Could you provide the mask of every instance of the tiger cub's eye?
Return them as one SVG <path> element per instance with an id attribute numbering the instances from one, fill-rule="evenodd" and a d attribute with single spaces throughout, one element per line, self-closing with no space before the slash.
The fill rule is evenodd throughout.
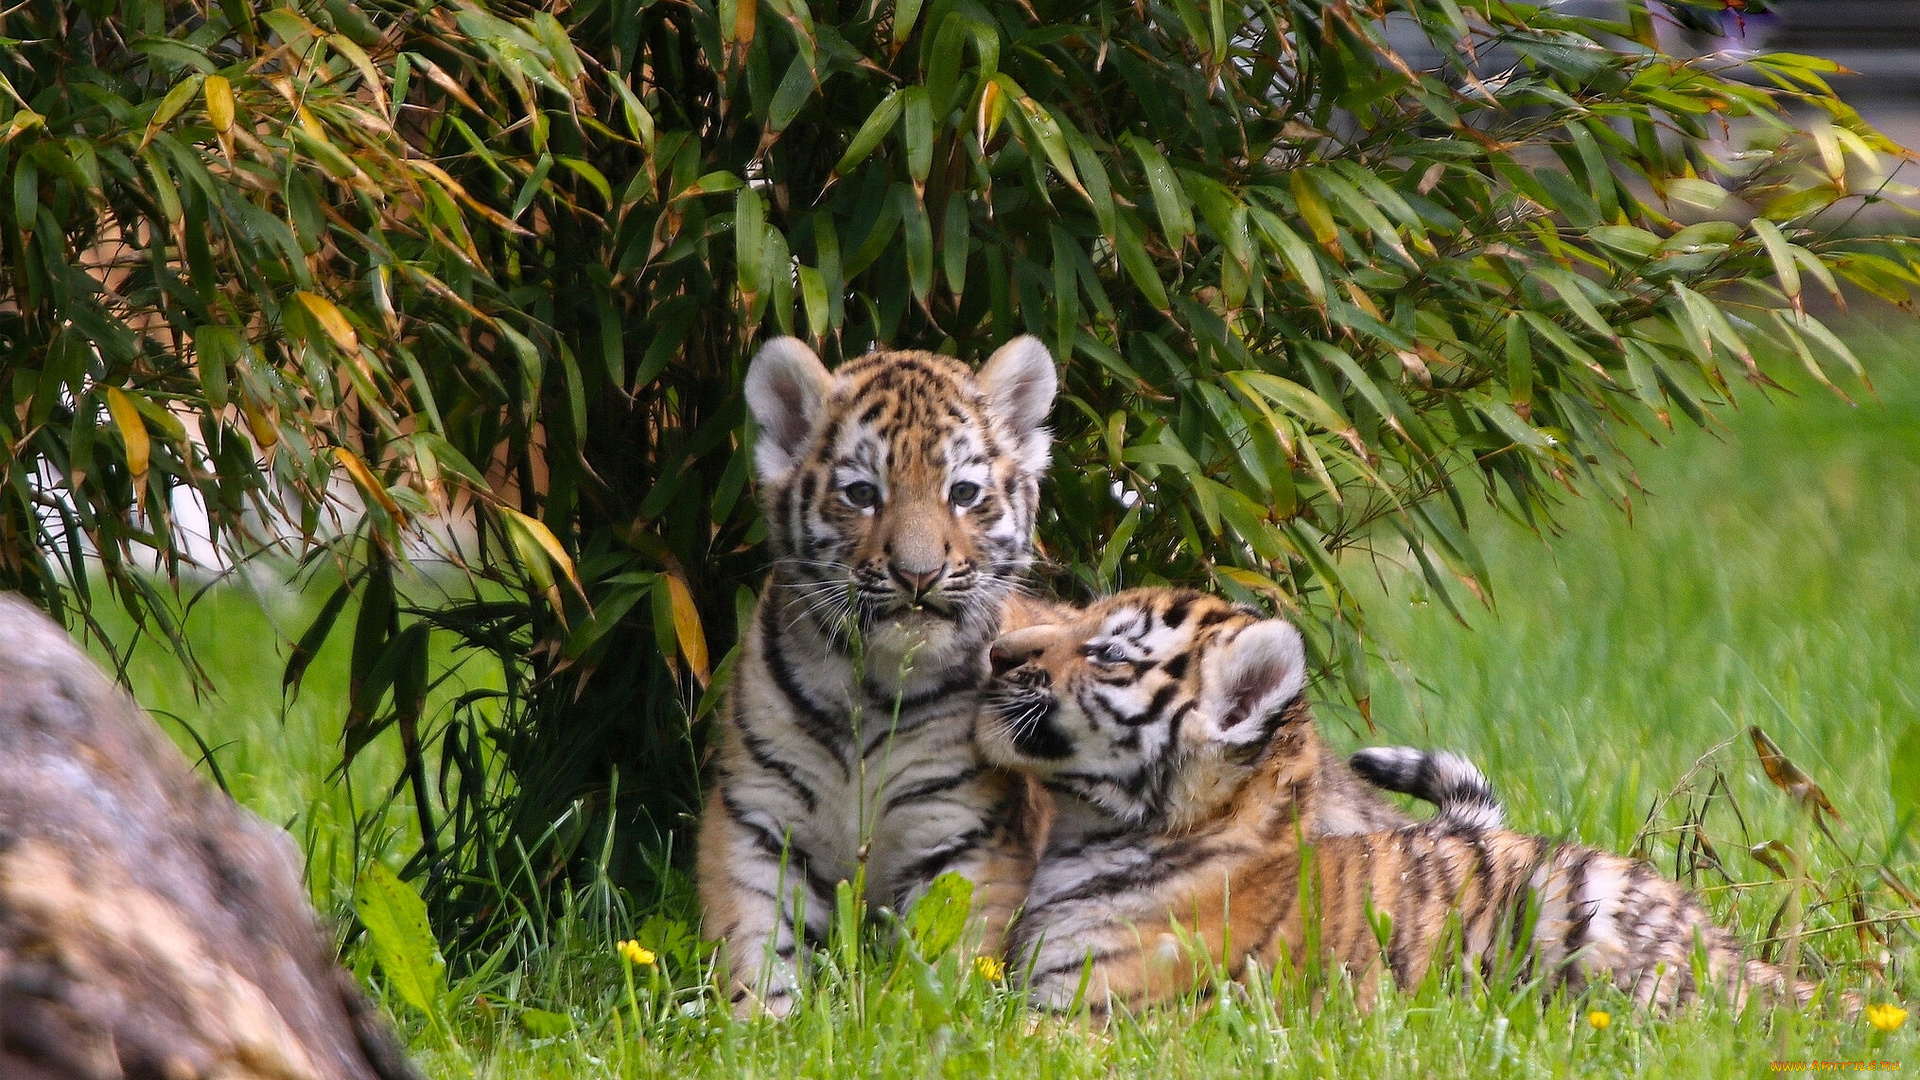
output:
<path id="1" fill-rule="evenodd" d="M 1109 642 L 1104 645 L 1088 647 L 1088 654 L 1095 662 L 1108 665 L 1122 663 L 1127 660 L 1126 650 L 1120 642 Z"/>
<path id="2" fill-rule="evenodd" d="M 856 481 L 843 486 L 841 493 L 843 498 L 850 506 L 860 509 L 872 508 L 879 503 L 879 491 L 875 485 L 866 481 Z"/>
<path id="3" fill-rule="evenodd" d="M 963 508 L 970 507 L 979 501 L 982 491 L 980 485 L 965 480 L 952 485 L 949 492 L 950 500 L 954 505 Z"/>

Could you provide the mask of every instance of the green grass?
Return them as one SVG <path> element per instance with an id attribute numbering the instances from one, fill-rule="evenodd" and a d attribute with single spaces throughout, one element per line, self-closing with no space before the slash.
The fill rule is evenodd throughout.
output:
<path id="1" fill-rule="evenodd" d="M 1719 432 L 1680 431 L 1636 452 L 1646 490 L 1629 519 L 1612 506 L 1570 499 L 1550 540 L 1486 511 L 1475 526 L 1493 577 L 1495 610 L 1471 609 L 1466 630 L 1391 561 L 1350 567 L 1368 584 L 1376 732 L 1363 736 L 1357 715 L 1328 705 L 1321 719 L 1336 743 L 1406 742 L 1463 751 L 1494 777 L 1516 827 L 1622 849 L 1635 840 L 1654 798 L 1674 787 L 1701 753 L 1757 724 L 1828 793 L 1841 818 L 1840 846 L 1814 844 L 1813 877 L 1832 888 L 1848 861 L 1889 861 L 1913 875 L 1917 842 L 1898 829 L 1888 787 L 1892 747 L 1920 721 L 1920 335 L 1895 338 L 1863 326 L 1854 340 L 1873 365 L 1880 396 L 1852 409 L 1816 388 L 1766 404 L 1749 393 Z M 434 1076 L 919 1077 L 1450 1075 L 1757 1076 L 1775 1059 L 1889 1060 L 1920 1070 L 1920 1015 L 1889 1036 L 1829 1015 L 1703 1007 L 1670 1019 L 1637 1014 L 1605 993 L 1580 1001 L 1426 988 L 1360 1013 L 1335 984 L 1317 1006 L 1297 987 L 1282 987 L 1280 1004 L 1234 994 L 1097 1031 L 1029 1017 L 1010 996 L 950 958 L 925 970 L 911 954 L 877 944 L 829 963 L 825 988 L 788 1024 L 735 1024 L 693 987 L 691 943 L 669 940 L 685 902 L 586 896 L 577 908 L 528 923 L 530 960 L 513 975 L 480 975 L 452 991 L 440 1025 L 391 1002 Z M 395 752 L 384 739 L 355 770 L 354 798 L 324 780 L 337 746 L 344 663 L 337 644 L 316 663 L 307 693 L 282 714 L 273 630 L 297 632 L 314 601 L 288 596 L 267 604 L 237 591 L 215 593 L 192 627 L 224 692 L 220 701 L 195 701 L 160 655 L 140 657 L 132 673 L 148 704 L 177 713 L 208 739 L 236 794 L 315 848 L 316 895 L 337 906 L 357 860 L 348 823 L 403 831 L 405 814 L 379 816 Z M 1807 847 L 1805 819 L 1759 769 L 1750 743 L 1738 741 L 1720 757 L 1738 820 L 1723 798 L 1705 822 L 1732 875 L 1753 887 L 1712 891 L 1714 907 L 1751 941 L 1787 892 L 1743 848 L 1774 838 Z M 644 970 L 630 1001 L 612 942 L 635 933 L 661 953 L 674 993 L 652 994 Z M 1919 998 L 1914 931 L 1897 932 L 1880 997 Z M 1849 934 L 1819 936 L 1813 950 L 1846 961 L 1862 953 Z M 1605 1031 L 1587 1024 L 1592 1007 L 1613 1013 Z M 1654 847 L 1671 870 L 1672 846 Z"/>
<path id="2" fill-rule="evenodd" d="M 348 664 L 354 609 L 343 611 L 333 634 L 308 668 L 297 696 L 282 694 L 282 677 L 293 641 L 307 628 L 338 579 L 324 580 L 304 594 L 274 585 L 286 567 L 262 567 L 249 582 L 237 576 L 204 592 L 190 610 L 186 623 L 196 656 L 216 689 L 197 688 L 175 658 L 149 640 L 138 644 L 126 669 L 140 700 L 203 772 L 217 777 L 240 802 L 295 834 L 307 856 L 310 887 L 321 911 L 345 914 L 359 869 L 371 858 L 417 846 L 419 834 L 408 792 L 392 791 L 403 761 L 397 738 L 391 732 L 364 747 L 344 776 L 338 775 L 341 730 L 348 703 Z M 429 696 L 429 708 L 443 705 L 486 674 L 483 665 L 469 665 Z M 116 643 L 134 639 L 125 622 L 103 608 L 103 622 Z M 204 765 L 203 742 L 217 769 Z"/>

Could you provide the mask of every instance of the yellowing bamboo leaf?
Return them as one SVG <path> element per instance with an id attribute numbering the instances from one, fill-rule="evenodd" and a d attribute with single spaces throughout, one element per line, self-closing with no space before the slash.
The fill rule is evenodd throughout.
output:
<path id="1" fill-rule="evenodd" d="M 1302 217 L 1316 241 L 1338 259 L 1342 254 L 1339 248 L 1337 228 L 1327 204 L 1305 173 L 1296 169 L 1290 176 L 1291 190 Z"/>
<path id="2" fill-rule="evenodd" d="M 541 544 L 525 525 L 532 519 L 505 506 L 500 506 L 501 518 L 504 530 L 522 566 L 535 588 L 546 594 L 558 611 L 559 595 L 555 588 L 550 560 Z"/>
<path id="3" fill-rule="evenodd" d="M 734 46 L 737 54 L 744 54 L 756 37 L 758 0 L 737 0 L 730 40 Z"/>
<path id="4" fill-rule="evenodd" d="M 1005 97 L 997 80 L 988 80 L 981 88 L 978 104 L 975 110 L 975 125 L 982 149 L 993 139 L 1004 116 Z"/>
<path id="5" fill-rule="evenodd" d="M 162 129 L 181 111 L 200 88 L 203 77 L 197 73 L 190 76 L 168 92 L 154 112 L 143 135 L 139 148 L 143 150 Z"/>
<path id="6" fill-rule="evenodd" d="M 429 922 L 426 907 L 418 892 L 377 861 L 372 861 L 355 886 L 354 907 L 368 933 L 373 952 L 390 986 L 411 1006 L 430 1016 L 436 1016 L 447 993 L 444 959 L 440 956 Z"/>
<path id="7" fill-rule="evenodd" d="M 536 518 L 521 513 L 509 507 L 501 506 L 502 512 L 514 525 L 523 530 L 537 545 L 554 567 L 560 570 L 578 590 L 580 584 L 573 560 L 545 523 Z"/>
<path id="8" fill-rule="evenodd" d="M 484 114 L 485 110 L 476 102 L 461 84 L 450 76 L 441 68 L 430 60 L 415 54 L 409 54 L 413 62 L 421 66 L 430 81 L 453 97 L 464 106 L 476 112 Z"/>
<path id="9" fill-rule="evenodd" d="M 1833 132 L 1846 151 L 1854 154 L 1867 172 L 1869 181 L 1877 186 L 1885 174 L 1884 164 L 1878 152 L 1859 134 L 1844 127 L 1835 126 Z"/>
<path id="10" fill-rule="evenodd" d="M 399 524 L 404 525 L 408 517 L 360 456 L 347 447 L 335 446 L 332 452 L 356 484 Z"/>
<path id="11" fill-rule="evenodd" d="M 264 410 L 249 400 L 243 403 L 243 411 L 249 430 L 263 450 L 272 448 L 279 441 L 279 434 L 276 418 L 271 410 Z"/>
<path id="12" fill-rule="evenodd" d="M 668 588 L 671 596 L 673 621 L 680 650 L 698 682 L 704 687 L 710 679 L 707 648 L 699 615 L 688 586 L 678 573 L 670 571 L 667 575 Z"/>
<path id="13" fill-rule="evenodd" d="M 127 466 L 137 488 L 143 488 L 150 467 L 150 440 L 139 411 L 131 396 L 117 387 L 108 387 L 106 392 L 109 411 L 116 427 L 121 433 L 125 448 Z"/>
<path id="14" fill-rule="evenodd" d="M 358 355 L 359 345 L 357 334 L 337 307 L 330 301 L 316 294 L 304 291 L 296 291 L 294 296 L 319 325 L 336 347 L 346 356 L 351 358 Z"/>
<path id="15" fill-rule="evenodd" d="M 217 133 L 224 135 L 231 130 L 235 117 L 235 102 L 230 83 L 224 76 L 210 75 L 204 81 L 202 89 L 205 98 L 208 118 Z"/>

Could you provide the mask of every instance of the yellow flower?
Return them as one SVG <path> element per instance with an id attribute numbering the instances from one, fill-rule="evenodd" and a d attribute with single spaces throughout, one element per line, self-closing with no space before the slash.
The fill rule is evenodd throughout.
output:
<path id="1" fill-rule="evenodd" d="M 1589 1013 L 1587 1018 L 1589 1023 L 1594 1029 L 1603 1030 L 1610 1026 L 1611 1017 L 1609 1012 L 1602 1010 L 1594 1010 Z"/>
<path id="2" fill-rule="evenodd" d="M 1890 1032 L 1901 1026 L 1907 1015 L 1906 1010 L 1892 1003 L 1869 1004 L 1865 1010 L 1865 1016 L 1871 1026 L 1882 1032 Z"/>
<path id="3" fill-rule="evenodd" d="M 636 940 L 622 940 L 617 947 L 620 955 L 633 965 L 643 967 L 655 965 L 656 960 L 656 954 L 640 945 Z"/>
<path id="4" fill-rule="evenodd" d="M 975 967 L 980 975 L 990 981 L 999 981 L 1004 978 L 1005 971 L 1003 962 L 991 955 L 980 955 L 975 957 Z"/>

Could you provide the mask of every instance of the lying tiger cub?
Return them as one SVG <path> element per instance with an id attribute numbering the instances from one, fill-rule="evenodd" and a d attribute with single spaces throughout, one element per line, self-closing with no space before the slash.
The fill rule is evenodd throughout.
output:
<path id="1" fill-rule="evenodd" d="M 1320 814 L 1323 750 L 1303 692 L 1306 677 L 1301 638 L 1293 626 L 1200 593 L 1138 589 L 1092 605 L 1070 623 L 1026 628 L 1003 636 L 994 644 L 996 682 L 975 734 L 988 761 L 1038 776 L 1055 795 L 1059 814 L 1007 947 L 1010 969 L 1030 968 L 1031 1000 L 1054 1010 L 1071 1006 L 1092 958 L 1085 1000 L 1095 1013 L 1165 1000 L 1197 986 L 1210 962 L 1239 978 L 1254 960 L 1270 971 L 1283 955 L 1298 965 L 1314 919 L 1320 948 L 1368 994 L 1381 961 L 1403 988 L 1419 983 L 1448 941 L 1449 916 L 1458 911 L 1460 959 L 1492 975 L 1502 950 L 1513 954 L 1506 970 L 1540 972 L 1550 984 L 1610 980 L 1643 1003 L 1667 1005 L 1695 994 L 1693 960 L 1698 940 L 1712 979 L 1739 1000 L 1751 985 L 1806 1000 L 1812 991 L 1771 964 L 1745 958 L 1694 895 L 1639 860 L 1485 826 L 1471 805 L 1413 824 L 1363 835 L 1310 837 L 1312 905 L 1300 904 L 1303 824 Z M 1359 764 L 1368 775 L 1394 772 L 1394 758 L 1376 753 Z M 1375 931 L 1382 914 L 1391 919 L 1391 931 Z"/>

